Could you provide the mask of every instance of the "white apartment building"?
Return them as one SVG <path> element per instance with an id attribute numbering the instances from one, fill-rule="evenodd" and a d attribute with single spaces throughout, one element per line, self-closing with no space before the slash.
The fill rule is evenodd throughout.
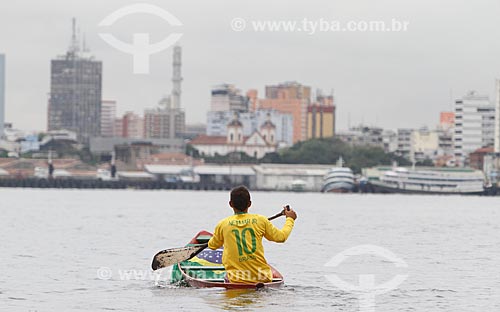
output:
<path id="1" fill-rule="evenodd" d="M 396 132 L 389 130 L 385 130 L 381 128 L 362 125 L 357 126 L 353 127 L 346 131 L 338 131 L 335 136 L 337 138 L 353 146 L 362 146 L 366 145 L 370 146 L 383 148 L 385 152 L 391 153 L 396 151 L 398 147 L 398 138 Z"/>
<path id="2" fill-rule="evenodd" d="M 5 55 L 1 54 L 0 55 L 0 138 L 1 140 L 4 136 L 4 120 L 5 100 Z"/>
<path id="3" fill-rule="evenodd" d="M 244 112 L 248 111 L 248 104 L 249 102 L 246 96 L 241 95 L 241 91 L 231 84 L 223 84 L 218 86 L 214 86 L 211 92 L 211 111 L 231 111 Z"/>
<path id="4" fill-rule="evenodd" d="M 500 81 L 498 78 L 496 81 L 496 104 L 495 125 L 495 135 L 494 152 L 496 153 L 500 153 Z"/>
<path id="5" fill-rule="evenodd" d="M 396 132 L 392 130 L 383 130 L 382 134 L 382 138 L 384 147 L 384 151 L 390 153 L 396 152 L 398 148 L 398 137 Z"/>
<path id="6" fill-rule="evenodd" d="M 495 107 L 490 101 L 488 96 L 479 94 L 474 91 L 470 91 L 467 95 L 455 101 L 455 122 L 454 145 L 454 152 L 457 163 L 461 166 L 465 166 L 470 153 L 481 147 L 490 146 L 494 145 L 495 119 Z"/>
<path id="7" fill-rule="evenodd" d="M 406 158 L 410 160 L 412 160 L 412 147 L 411 140 L 412 132 L 415 130 L 411 129 L 407 129 L 401 128 L 397 130 L 397 136 L 398 146 L 396 152 L 398 155 Z"/>

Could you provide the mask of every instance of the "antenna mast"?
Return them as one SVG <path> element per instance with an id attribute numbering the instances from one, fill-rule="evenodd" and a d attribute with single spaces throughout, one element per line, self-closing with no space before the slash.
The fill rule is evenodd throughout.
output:
<path id="1" fill-rule="evenodd" d="M 74 55 L 79 51 L 79 45 L 77 36 L 77 32 L 76 19 L 74 16 L 72 19 L 72 34 L 70 47 L 69 52 Z"/>

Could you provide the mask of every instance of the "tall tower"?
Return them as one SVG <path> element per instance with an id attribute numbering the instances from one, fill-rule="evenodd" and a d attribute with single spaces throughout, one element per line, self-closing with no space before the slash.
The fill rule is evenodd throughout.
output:
<path id="1" fill-rule="evenodd" d="M 171 107 L 178 110 L 181 106 L 181 84 L 182 80 L 181 73 L 182 50 L 180 46 L 175 46 L 173 50 L 173 69 L 172 84 L 173 86 L 171 98 L 172 104 L 171 102 Z"/>
<path id="2" fill-rule="evenodd" d="M 181 84 L 182 80 L 181 73 L 181 46 L 174 46 L 173 59 L 172 91 L 170 95 L 161 99 L 159 103 L 159 108 L 145 110 L 144 115 L 144 130 L 145 138 L 167 138 L 171 139 L 178 138 L 182 138 L 185 132 L 185 113 L 181 108 Z"/>
<path id="3" fill-rule="evenodd" d="M 0 55 L 0 139 L 3 138 L 4 134 L 4 125 L 5 93 L 5 55 L 1 54 Z"/>

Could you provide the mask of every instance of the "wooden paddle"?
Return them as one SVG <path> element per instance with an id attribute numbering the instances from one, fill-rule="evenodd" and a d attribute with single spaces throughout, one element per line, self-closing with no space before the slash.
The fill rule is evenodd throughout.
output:
<path id="1" fill-rule="evenodd" d="M 173 265 L 177 263 L 191 259 L 206 248 L 208 247 L 208 243 L 202 244 L 189 246 L 177 248 L 173 248 L 160 251 L 154 257 L 152 263 L 152 269 L 156 270 Z M 279 213 L 273 216 L 268 218 L 270 221 L 284 215 L 284 210 Z M 285 208 L 288 210 L 290 210 L 289 204 Z"/>

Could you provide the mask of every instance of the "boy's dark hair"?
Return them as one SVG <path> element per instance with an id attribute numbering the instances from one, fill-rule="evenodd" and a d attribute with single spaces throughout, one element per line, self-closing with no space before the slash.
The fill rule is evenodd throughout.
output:
<path id="1" fill-rule="evenodd" d="M 232 190 L 230 194 L 230 199 L 234 208 L 240 211 L 245 211 L 248 207 L 249 202 L 250 204 L 250 194 L 247 188 L 243 186 L 240 186 L 233 189 Z"/>

